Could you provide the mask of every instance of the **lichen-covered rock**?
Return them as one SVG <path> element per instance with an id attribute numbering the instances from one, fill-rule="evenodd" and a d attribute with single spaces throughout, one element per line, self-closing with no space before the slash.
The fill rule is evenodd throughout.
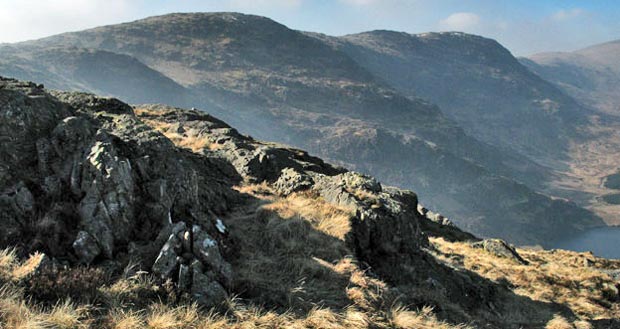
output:
<path id="1" fill-rule="evenodd" d="M 159 275 L 164 278 L 170 278 L 174 272 L 177 268 L 179 261 L 179 254 L 182 250 L 182 243 L 176 234 L 171 234 L 169 238 L 162 248 L 152 268 L 153 272 Z"/>
<path id="2" fill-rule="evenodd" d="M 89 265 L 102 251 L 94 237 L 85 231 L 80 231 L 72 245 L 75 253 L 78 257 L 81 263 Z"/>
<path id="3" fill-rule="evenodd" d="M 292 168 L 286 168 L 281 171 L 281 174 L 277 181 L 274 183 L 274 187 L 278 193 L 284 196 L 288 195 L 292 193 L 310 189 L 314 183 L 314 182 L 310 176 L 304 173 L 302 173 Z"/>
<path id="4" fill-rule="evenodd" d="M 192 267 L 192 273 L 191 296 L 201 305 L 207 307 L 213 307 L 217 306 L 223 302 L 228 298 L 228 294 L 222 285 L 208 276 L 200 271 L 199 267 Z"/>
<path id="5" fill-rule="evenodd" d="M 504 241 L 499 239 L 486 239 L 481 241 L 473 243 L 472 246 L 475 248 L 479 248 L 496 256 L 513 260 L 519 263 L 525 265 L 529 263 L 521 257 L 518 253 L 515 248 Z"/>
<path id="6" fill-rule="evenodd" d="M 349 189 L 353 190 L 357 189 L 366 190 L 371 192 L 378 193 L 382 191 L 381 184 L 372 177 L 358 173 L 354 172 L 347 172 L 342 175 L 342 180 L 345 186 Z"/>
<path id="7" fill-rule="evenodd" d="M 417 211 L 417 197 L 413 192 L 392 188 L 384 190 L 375 180 L 356 173 L 346 173 L 334 176 L 315 176 L 315 191 L 321 195 L 327 202 L 350 209 L 355 215 L 352 221 L 352 230 L 347 238 L 353 249 L 357 252 L 359 257 L 378 268 L 386 268 L 401 261 L 403 256 L 414 257 L 428 244 L 428 238 L 420 231 L 419 221 L 421 216 Z"/>
<path id="8" fill-rule="evenodd" d="M 193 242 L 192 247 L 193 254 L 206 266 L 207 270 L 213 271 L 217 275 L 219 280 L 227 286 L 229 286 L 232 281 L 232 269 L 230 264 L 223 259 L 217 241 L 213 237 L 196 225 L 192 229 Z"/>

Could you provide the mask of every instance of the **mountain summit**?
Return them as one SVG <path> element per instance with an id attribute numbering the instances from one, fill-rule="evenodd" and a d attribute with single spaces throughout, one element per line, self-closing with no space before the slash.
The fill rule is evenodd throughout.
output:
<path id="1" fill-rule="evenodd" d="M 552 197 L 542 192 L 554 170 L 546 165 L 553 162 L 544 156 L 544 166 L 527 156 L 545 154 L 547 150 L 566 143 L 566 117 L 571 113 L 569 101 L 557 97 L 555 87 L 543 83 L 510 56 L 507 51 L 490 40 L 461 34 L 430 34 L 426 36 L 410 36 L 388 32 L 377 32 L 334 39 L 296 31 L 264 17 L 231 13 L 197 13 L 157 16 L 129 23 L 64 34 L 34 41 L 0 47 L 0 73 L 43 82 L 50 88 L 64 88 L 126 97 L 134 103 L 157 103 L 206 109 L 245 133 L 306 149 L 335 163 L 374 175 L 387 183 L 417 190 L 424 205 L 437 209 L 463 227 L 483 236 L 497 236 L 515 243 L 549 245 L 553 240 L 604 224 L 598 216 L 570 201 Z M 389 53 L 399 52 L 411 60 L 404 64 L 416 65 L 415 53 L 426 54 L 422 61 L 443 60 L 441 65 L 430 66 L 396 67 L 388 62 L 398 57 L 386 57 L 378 51 L 381 64 L 363 60 L 364 54 L 373 54 L 374 48 L 364 48 L 361 40 L 373 37 L 373 44 L 382 44 L 384 35 L 405 40 L 403 45 L 421 49 L 414 52 L 382 46 Z M 418 97 L 431 97 L 390 80 L 398 76 L 395 72 L 429 72 L 420 80 L 439 85 L 460 81 L 458 85 L 447 85 L 438 92 L 460 97 L 451 99 L 452 108 L 446 110 Z M 496 93 L 509 93 L 503 99 L 512 104 L 528 104 L 523 108 L 509 107 L 475 98 L 485 86 L 502 88 Z M 530 141 L 525 136 L 535 129 L 543 136 Z M 381 75 L 375 64 L 385 68 L 391 75 Z M 462 113 L 468 121 L 459 121 L 459 116 L 442 113 Z M 453 49 L 441 58 L 439 48 Z M 468 92 L 458 92 L 460 87 L 475 88 Z M 457 78 L 449 78 L 448 72 L 458 72 Z M 513 144 L 506 137 L 516 133 Z M 491 144 L 495 136 L 500 142 Z M 448 58 L 459 55 L 453 62 Z"/>

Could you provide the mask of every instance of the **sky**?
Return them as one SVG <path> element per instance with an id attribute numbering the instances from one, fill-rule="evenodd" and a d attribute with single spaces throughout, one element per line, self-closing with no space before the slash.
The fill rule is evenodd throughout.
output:
<path id="1" fill-rule="evenodd" d="M 267 16 L 293 29 L 318 32 L 333 35 L 341 35 L 379 29 L 385 29 L 415 33 L 434 31 L 461 31 L 496 39 L 516 55 L 521 56 L 547 51 L 569 51 L 608 41 L 620 39 L 620 1 L 616 0 L 383 0 L 50 0 L 0 0 L 0 42 L 15 42 L 39 38 L 64 32 L 80 30 L 93 27 L 130 21 L 150 16 L 176 12 L 231 11 Z"/>

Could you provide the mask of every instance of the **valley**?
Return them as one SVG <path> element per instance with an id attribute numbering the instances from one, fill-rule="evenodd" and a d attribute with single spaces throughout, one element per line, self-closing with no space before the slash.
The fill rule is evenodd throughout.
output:
<path id="1" fill-rule="evenodd" d="M 0 73 L 43 82 L 47 87 L 95 92 L 126 98 L 134 103 L 162 103 L 200 109 L 222 118 L 247 134 L 304 148 L 335 163 L 376 176 L 387 183 L 416 190 L 424 206 L 439 210 L 460 226 L 482 236 L 497 236 L 522 245 L 547 245 L 551 241 L 605 224 L 604 220 L 585 203 L 583 190 L 573 196 L 547 188 L 562 176 L 572 140 L 582 141 L 590 111 L 562 93 L 559 89 L 530 72 L 496 41 L 460 33 L 432 33 L 419 36 L 377 31 L 338 38 L 293 30 L 264 17 L 231 13 L 166 15 L 0 47 Z"/>

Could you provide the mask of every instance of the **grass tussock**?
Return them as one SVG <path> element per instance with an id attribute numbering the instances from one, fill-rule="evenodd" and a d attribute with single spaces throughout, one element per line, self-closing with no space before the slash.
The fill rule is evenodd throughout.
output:
<path id="1" fill-rule="evenodd" d="M 496 257 L 473 248 L 468 243 L 450 242 L 440 238 L 434 238 L 430 240 L 438 251 L 438 258 L 446 263 L 475 272 L 484 277 L 497 282 L 507 282 L 510 288 L 516 293 L 538 301 L 553 302 L 566 305 L 576 314 L 587 319 L 608 318 L 620 318 L 620 307 L 616 283 L 610 276 L 599 269 L 620 269 L 620 261 L 616 261 L 597 258 L 589 253 L 580 253 L 562 250 L 542 250 L 518 249 L 519 253 L 530 265 L 520 265 L 508 259 Z M 562 328 L 558 326 L 549 328 Z M 554 322 L 560 323 L 561 319 Z"/>
<path id="2" fill-rule="evenodd" d="M 185 131 L 179 129 L 179 125 L 158 120 L 149 119 L 146 117 L 141 120 L 152 128 L 160 132 L 169 139 L 177 146 L 183 148 L 188 149 L 194 152 L 199 152 L 205 149 L 212 150 L 222 149 L 223 145 L 211 141 L 208 136 L 198 131 L 193 130 Z M 151 115 L 156 114 L 158 112 L 147 109 L 139 108 L 134 110 L 137 115 Z"/>
<path id="3" fill-rule="evenodd" d="M 425 307 L 417 311 L 413 311 L 401 306 L 395 306 L 390 311 L 388 315 L 390 324 L 395 328 L 428 329 L 471 329 L 473 328 L 465 325 L 452 325 L 439 320 L 434 316 L 432 307 Z"/>
<path id="4" fill-rule="evenodd" d="M 109 278 L 95 268 L 75 268 L 47 271 L 38 269 L 43 257 L 40 253 L 20 261 L 13 250 L 0 250 L 0 328 L 115 328 L 122 329 L 145 328 L 159 329 L 186 328 L 358 328 L 465 329 L 471 326 L 444 321 L 476 323 L 438 290 L 416 285 L 391 287 L 356 258 L 347 240 L 351 227 L 351 213 L 347 210 L 332 206 L 311 192 L 297 193 L 285 197 L 277 196 L 267 184 L 239 186 L 236 190 L 249 195 L 254 201 L 223 218 L 236 245 L 231 262 L 234 274 L 234 291 L 241 293 L 218 310 L 208 310 L 175 295 L 171 282 L 162 282 L 144 272 Z M 441 261 L 475 272 L 484 277 L 509 286 L 512 291 L 536 300 L 555 302 L 566 305 L 585 320 L 599 318 L 617 318 L 619 309 L 613 295 L 613 281 L 598 268 L 620 268 L 620 263 L 595 258 L 591 255 L 561 251 L 518 250 L 530 265 L 521 265 L 473 248 L 467 243 L 451 243 L 434 237 L 434 256 Z M 548 329 L 591 329 L 587 321 L 570 321 L 558 315 L 552 318 L 555 311 L 547 314 L 538 323 Z M 526 323 L 522 320 L 532 314 L 502 314 L 508 323 Z M 403 307 L 403 296 L 410 305 Z M 357 197 L 369 199 L 368 194 Z M 456 319 L 449 314 L 459 314 Z"/>
<path id="5" fill-rule="evenodd" d="M 242 209 L 225 219 L 231 233 L 240 244 L 238 253 L 232 262 L 235 275 L 234 290 L 244 292 L 237 298 L 231 299 L 225 309 L 205 310 L 187 300 L 170 298 L 166 283 L 162 284 L 144 272 L 112 279 L 99 277 L 95 268 L 77 268 L 41 273 L 30 277 L 26 285 L 13 278 L 24 277 L 39 255 L 20 262 L 11 250 L 0 251 L 0 270 L 3 286 L 0 290 L 0 328 L 113 328 L 122 329 L 145 328 L 159 329 L 178 328 L 312 328 L 466 328 L 458 325 L 450 325 L 437 319 L 429 308 L 395 306 L 388 285 L 367 272 L 354 257 L 346 242 L 346 237 L 350 229 L 350 212 L 333 206 L 311 193 L 298 193 L 284 198 L 276 196 L 266 184 L 238 187 L 239 192 L 249 193 L 258 201 L 253 207 Z M 69 291 L 90 291 L 95 298 L 62 299 Z M 52 287 L 60 287 L 63 294 L 52 294 Z M 53 304 L 41 300 L 61 300 Z M 94 289 L 86 281 L 97 284 Z M 271 305 L 267 309 L 258 305 Z"/>
<path id="6" fill-rule="evenodd" d="M 545 329 L 593 329 L 593 326 L 589 322 L 585 321 L 576 321 L 572 323 L 567 320 L 563 317 L 559 315 L 556 315 L 546 324 Z"/>
<path id="7" fill-rule="evenodd" d="M 307 193 L 297 193 L 284 198 L 276 200 L 264 207 L 264 210 L 273 211 L 284 220 L 303 220 L 309 222 L 313 228 L 328 235 L 344 241 L 345 237 L 351 230 L 351 213 L 345 209 L 340 208 L 327 203 L 320 198 Z"/>
<path id="8" fill-rule="evenodd" d="M 29 256 L 29 258 L 22 262 L 18 261 L 15 250 L 8 248 L 0 251 L 0 280 L 5 281 L 18 282 L 25 279 L 36 271 L 44 258 L 44 254 L 37 252 Z"/>

